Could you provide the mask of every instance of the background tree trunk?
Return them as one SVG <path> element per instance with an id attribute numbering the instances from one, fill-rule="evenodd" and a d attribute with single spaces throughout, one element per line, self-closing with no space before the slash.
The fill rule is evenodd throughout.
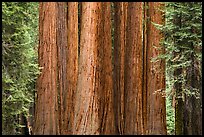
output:
<path id="1" fill-rule="evenodd" d="M 39 63 L 40 67 L 43 67 L 42 72 L 37 80 L 37 93 L 35 118 L 34 129 L 34 135 L 41 134 L 41 135 L 50 134 L 59 134 L 59 128 L 58 107 L 57 94 L 58 96 L 57 87 L 57 55 L 56 34 L 56 19 L 57 15 L 56 14 L 57 12 L 56 3 L 52 2 L 49 2 L 45 3 L 41 2 L 40 4 L 39 25 L 40 23 L 39 30 L 40 34 L 39 35 L 40 39 L 39 48 Z"/>
<path id="2" fill-rule="evenodd" d="M 29 129 L 28 125 L 29 127 L 28 121 L 24 114 L 22 112 L 19 116 L 20 120 L 19 122 L 21 122 L 19 124 L 24 126 L 26 127 L 21 127 L 21 132 L 20 130 L 21 134 L 22 135 L 29 135 L 30 134 Z"/>
<path id="3" fill-rule="evenodd" d="M 190 72 L 189 75 L 190 75 L 189 79 L 189 83 L 192 88 L 192 93 L 196 91 L 193 91 L 193 88 L 197 89 L 195 96 L 193 95 L 190 97 L 186 97 L 184 107 L 185 105 L 184 113 L 184 122 L 186 123 L 184 126 L 184 135 L 202 135 L 202 99 L 201 101 L 202 95 L 202 90 L 199 88 L 202 87 L 201 80 L 202 82 L 201 77 L 202 77 L 200 72 L 199 69 L 197 62 L 193 55 L 191 56 L 192 60 L 192 65 L 189 69 L 191 70 L 186 72 Z M 186 122 L 185 118 L 187 118 L 186 114 L 191 115 L 187 121 Z"/>
<path id="4" fill-rule="evenodd" d="M 174 86 L 175 94 L 176 94 L 175 99 L 175 134 L 178 135 L 183 135 L 184 131 L 184 115 L 183 117 L 184 111 L 184 104 L 183 99 L 182 86 L 182 82 L 179 80 L 175 82 Z M 175 16 L 173 21 L 174 25 L 178 27 L 179 28 L 181 28 L 181 15 L 182 17 L 181 13 L 177 13 L 176 16 Z M 177 79 L 178 79 L 179 75 L 181 75 L 183 71 L 183 69 L 181 68 L 176 68 L 174 71 L 174 78 Z M 178 47 L 176 48 L 179 48 L 180 52 L 174 52 L 174 54 L 173 54 L 175 58 L 181 54 L 182 52 L 182 50 Z M 180 45 L 178 44 L 182 42 L 176 42 L 176 39 L 179 39 L 179 37 L 175 37 L 174 39 L 174 43 L 178 45 Z M 174 10 L 177 10 L 177 8 L 175 5 Z M 179 63 L 177 62 L 176 62 L 174 63 Z"/>
<path id="5" fill-rule="evenodd" d="M 201 93 L 202 92 L 200 88 L 202 86 L 200 82 L 202 80 L 200 79 L 201 75 L 198 69 L 200 69 L 196 66 L 198 65 L 194 55 L 192 52 L 190 59 L 191 57 L 192 62 L 191 66 L 188 67 L 186 71 L 187 73 L 187 85 L 190 89 L 191 94 L 192 93 L 194 92 L 194 94 L 190 95 L 185 95 L 185 101 L 183 105 L 184 105 L 183 116 L 183 135 L 202 135 L 202 114 L 201 103 L 202 105 L 201 98 L 202 98 Z M 191 47 L 193 48 L 194 46 L 192 45 Z M 197 91 L 194 90 L 197 89 Z M 192 50 L 193 52 L 193 49 Z M 198 93 L 195 93 L 196 92 Z"/>
<path id="6" fill-rule="evenodd" d="M 124 51 L 126 40 L 126 34 L 127 14 L 127 2 L 114 2 L 114 62 L 114 100 L 115 120 L 117 134 L 124 134 L 124 62 L 125 56 Z"/>
<path id="7" fill-rule="evenodd" d="M 127 39 L 125 50 L 125 72 L 124 77 L 125 83 L 124 82 L 125 97 L 125 112 L 124 119 L 125 121 L 124 134 L 143 134 L 142 110 L 142 70 L 143 66 L 142 62 L 143 58 L 142 53 L 143 48 L 142 47 L 142 17 L 143 19 L 142 12 L 142 2 L 136 2 L 132 3 L 128 3 L 127 20 L 127 26 L 126 41 Z"/>
<path id="8" fill-rule="evenodd" d="M 163 37 L 159 30 L 150 22 L 153 22 L 158 24 L 162 24 L 164 23 L 164 19 L 162 16 L 162 12 L 157 9 L 160 8 L 164 5 L 163 4 L 156 2 L 149 2 L 147 3 L 148 9 L 146 12 L 147 17 L 147 21 L 146 30 L 147 28 L 146 40 L 147 40 L 145 48 L 147 50 L 145 54 L 147 60 L 146 69 L 144 73 L 146 73 L 146 96 L 146 102 L 145 101 L 142 103 L 146 103 L 146 114 L 147 121 L 145 121 L 146 129 L 146 134 L 163 134 L 163 135 L 167 134 L 166 125 L 166 113 L 165 98 L 163 95 L 165 88 L 165 62 L 162 60 L 157 61 L 152 63 L 151 59 L 158 56 L 159 54 L 164 53 L 164 49 L 160 46 L 160 39 Z"/>
<path id="9" fill-rule="evenodd" d="M 185 98 L 183 114 L 184 123 L 183 127 L 184 127 L 183 135 L 202 135 L 202 102 L 201 100 L 202 96 L 202 91 L 200 87 L 202 87 L 201 82 L 201 73 L 199 70 L 199 63 L 197 59 L 196 61 L 196 56 L 194 52 L 191 52 L 191 54 L 189 58 L 192 62 L 190 66 L 186 68 L 187 76 L 187 87 L 189 87 L 191 93 L 195 93 L 191 95 L 186 95 L 185 93 Z M 195 49 L 196 45 L 192 42 L 193 43 L 189 43 L 191 48 L 191 51 L 196 51 Z M 195 3 L 188 3 L 188 7 L 193 8 L 193 4 Z M 192 34 L 195 33 L 196 33 L 192 26 L 191 30 Z M 194 18 L 192 16 L 195 14 L 191 14 L 190 17 L 190 18 Z"/>

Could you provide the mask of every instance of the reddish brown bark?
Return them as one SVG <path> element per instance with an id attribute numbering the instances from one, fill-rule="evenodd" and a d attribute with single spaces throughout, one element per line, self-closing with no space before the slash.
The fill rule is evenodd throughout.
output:
<path id="1" fill-rule="evenodd" d="M 102 91 L 100 91 L 102 95 L 100 98 L 101 106 L 101 111 L 99 111 L 99 115 L 101 112 L 102 114 L 100 118 L 101 122 L 101 127 L 100 134 L 115 134 L 114 112 L 113 105 L 113 81 L 112 62 L 112 52 L 111 33 L 111 3 L 109 2 L 103 2 L 102 5 L 102 10 L 101 25 L 100 27 L 102 28 L 100 38 L 99 37 L 100 44 L 98 47 L 98 51 L 100 52 L 102 51 L 103 53 L 101 57 L 102 62 L 99 62 L 103 69 L 102 68 L 102 73 L 101 77 L 103 81 L 100 81 L 103 83 L 103 87 Z"/>
<path id="2" fill-rule="evenodd" d="M 146 86 L 147 80 L 147 54 L 146 56 L 147 52 L 147 2 L 144 2 L 143 5 L 143 87 L 142 85 L 143 90 L 142 94 L 143 98 L 142 102 L 143 114 L 143 122 L 144 134 L 146 133 L 147 127 L 147 102 L 146 104 L 147 100 L 147 84 Z"/>
<path id="3" fill-rule="evenodd" d="M 159 42 L 163 36 L 160 33 L 150 22 L 163 23 L 162 13 L 155 9 L 161 5 L 160 3 L 147 3 L 149 9 L 144 11 L 144 17 L 142 13 L 142 2 L 126 3 L 115 3 L 115 18 L 114 71 L 114 96 L 113 93 L 112 50 L 111 39 L 111 11 L 110 2 L 96 2 L 92 3 L 86 2 L 82 3 L 80 27 L 80 45 L 79 72 L 78 71 L 78 2 L 70 2 L 67 9 L 67 3 L 40 3 L 40 30 L 39 63 L 42 68 L 42 72 L 37 81 L 37 94 L 34 130 L 34 134 L 136 134 L 166 134 L 165 99 L 159 91 L 165 89 L 164 66 L 164 61 L 151 62 L 151 58 L 159 55 L 164 50 L 159 50 L 153 47 L 160 47 Z M 144 22 L 145 26 L 143 32 L 143 17 L 150 20 Z M 143 37 L 144 41 L 142 41 L 142 33 L 144 32 Z"/>
<path id="4" fill-rule="evenodd" d="M 37 81 L 37 93 L 35 118 L 34 129 L 34 133 L 35 135 L 40 134 L 59 134 L 58 120 L 58 116 L 57 87 L 57 55 L 56 34 L 56 3 L 53 3 L 50 2 L 46 3 L 40 3 L 40 9 L 39 7 L 40 12 L 39 21 L 40 26 L 39 27 L 40 34 L 39 35 L 40 39 L 39 48 L 39 63 L 40 67 L 43 67 L 42 72 L 39 77 Z"/>
<path id="5" fill-rule="evenodd" d="M 124 134 L 143 134 L 142 115 L 142 67 L 142 62 L 143 58 L 142 53 L 142 16 L 142 2 L 135 2 L 133 3 L 128 3 L 127 20 L 127 33 L 126 38 L 127 40 L 125 50 L 125 73 L 124 77 L 125 83 L 124 82 L 125 92 L 125 112 L 124 119 L 125 121 Z"/>
<path id="6" fill-rule="evenodd" d="M 162 12 L 158 10 L 163 4 L 156 2 L 149 2 L 147 3 L 148 9 L 146 12 L 147 17 L 147 22 L 146 26 L 147 31 L 146 40 L 146 52 L 145 50 L 146 60 L 146 83 L 146 102 L 144 100 L 143 103 L 146 103 L 146 118 L 144 121 L 145 125 L 146 134 L 166 134 L 166 113 L 165 98 L 162 91 L 165 89 L 165 64 L 163 60 L 155 61 L 157 62 L 152 62 L 151 59 L 157 56 L 165 51 L 162 47 L 161 49 L 160 40 L 163 37 L 159 30 L 150 22 L 153 22 L 159 24 L 163 24 L 164 20 L 162 16 Z"/>
<path id="7" fill-rule="evenodd" d="M 63 131 L 63 127 L 64 128 L 63 123 L 64 119 L 63 121 L 64 112 L 63 114 L 65 108 L 64 107 L 64 102 L 63 97 L 68 93 L 66 92 L 67 86 L 66 77 L 66 73 L 67 67 L 66 69 L 66 64 L 67 56 L 66 58 L 67 36 L 67 3 L 65 2 L 57 2 L 57 18 L 56 22 L 57 36 L 57 65 L 58 79 L 57 84 L 58 82 L 58 91 L 59 109 L 59 123 L 60 121 L 59 127 L 60 135 Z"/>
<path id="8" fill-rule="evenodd" d="M 127 2 L 115 2 L 114 5 L 114 62 L 113 60 L 114 66 L 114 100 L 115 120 L 117 134 L 124 134 L 124 58 L 124 51 L 126 39 L 126 33 L 127 13 Z"/>
<path id="9" fill-rule="evenodd" d="M 98 112 L 99 108 L 99 103 L 97 90 L 98 86 L 97 86 L 95 81 L 96 77 L 96 71 L 97 51 L 97 47 L 99 44 L 97 40 L 98 40 L 98 29 L 97 25 L 99 24 L 99 17 L 101 8 L 101 4 L 96 2 L 93 3 L 85 2 L 83 3 L 82 4 L 82 15 L 80 43 L 80 50 L 79 67 L 79 71 L 76 95 L 75 102 L 75 109 L 73 134 L 99 134 L 100 130 L 99 121 L 99 116 Z"/>
<path id="10" fill-rule="evenodd" d="M 114 134 L 114 127 L 113 102 L 113 93 L 112 78 L 111 55 L 111 48 L 110 9 L 110 3 L 93 2 L 95 3 L 84 2 L 82 5 L 82 18 L 81 27 L 80 46 L 79 69 L 78 81 L 77 85 L 77 89 L 75 101 L 74 127 L 73 134 Z"/>
<path id="11" fill-rule="evenodd" d="M 67 37 L 68 42 L 67 47 L 65 47 L 66 51 L 67 58 L 66 59 L 66 68 L 67 80 L 66 82 L 64 81 L 67 85 L 66 91 L 65 89 L 64 91 L 65 93 L 63 97 L 63 127 L 62 127 L 64 130 L 62 134 L 72 134 L 73 125 L 74 113 L 74 97 L 77 87 L 78 67 L 78 2 L 68 2 L 68 13 L 66 17 L 68 16 L 67 25 L 67 31 L 65 34 Z M 66 43 L 67 41 L 63 41 Z"/>

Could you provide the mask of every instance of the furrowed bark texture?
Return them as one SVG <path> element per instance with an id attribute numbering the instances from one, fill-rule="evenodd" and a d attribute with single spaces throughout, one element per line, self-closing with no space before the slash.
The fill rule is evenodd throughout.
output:
<path id="1" fill-rule="evenodd" d="M 143 5 L 143 82 L 142 91 L 143 89 L 142 96 L 143 96 L 142 103 L 143 113 L 142 111 L 143 115 L 143 126 L 144 130 L 143 133 L 146 134 L 147 126 L 147 102 L 146 104 L 147 100 L 147 14 L 148 16 L 147 11 L 147 2 L 144 2 Z"/>
<path id="2" fill-rule="evenodd" d="M 117 134 L 124 134 L 124 62 L 125 56 L 124 51 L 126 39 L 126 33 L 127 13 L 127 2 L 114 2 L 114 62 L 114 104 L 116 131 Z"/>
<path id="3" fill-rule="evenodd" d="M 60 2 L 56 3 L 48 2 L 46 3 L 40 3 L 40 25 L 39 64 L 43 69 L 37 81 L 37 95 L 35 113 L 34 134 L 56 134 L 134 134 L 138 135 L 145 134 L 166 134 L 166 118 L 165 97 L 162 96 L 162 91 L 165 87 L 164 61 L 151 62 L 152 58 L 157 56 L 164 51 L 159 44 L 160 38 L 163 37 L 151 22 L 162 24 L 164 22 L 161 12 L 156 9 L 163 4 L 155 2 L 148 2 L 144 4 L 149 9 L 143 9 L 143 2 L 132 2 L 134 3 L 120 2 L 114 3 L 114 35 L 114 68 L 112 68 L 111 17 L 111 2 L 83 2 L 78 5 L 78 2 Z M 78 15 L 78 7 L 80 7 L 80 18 Z M 79 58 L 79 66 L 78 63 L 78 56 Z"/>
<path id="4" fill-rule="evenodd" d="M 99 106 L 98 95 L 96 91 L 98 87 L 97 86 L 95 82 L 96 72 L 97 51 L 98 41 L 97 42 L 98 37 L 98 33 L 97 26 L 99 23 L 99 12 L 101 7 L 99 3 L 89 3 L 84 2 L 83 4 L 82 2 L 82 15 L 80 43 L 80 50 L 79 67 L 79 71 L 77 87 L 75 102 L 75 109 L 73 134 L 99 134 L 99 118 L 98 114 Z"/>
<path id="5" fill-rule="evenodd" d="M 96 2 L 92 3 L 88 2 L 82 2 L 82 19 L 81 26 L 80 47 L 79 70 L 76 97 L 75 102 L 74 129 L 73 134 L 114 134 L 115 129 L 114 128 L 113 101 L 113 94 L 112 77 L 111 54 L 111 47 L 110 8 L 110 3 L 106 3 Z"/>
<path id="6" fill-rule="evenodd" d="M 163 134 L 163 135 L 167 134 L 166 127 L 166 113 L 165 98 L 162 91 L 165 89 L 165 64 L 163 60 L 155 61 L 157 62 L 152 62 L 151 59 L 158 56 L 160 54 L 164 52 L 164 51 L 163 47 L 162 49 L 159 43 L 161 38 L 164 37 L 160 33 L 158 29 L 150 22 L 153 22 L 159 24 L 163 24 L 164 22 L 163 18 L 162 17 L 162 13 L 157 9 L 164 5 L 160 4 L 162 3 L 154 2 L 148 2 L 147 5 L 148 5 L 148 9 L 146 14 L 148 18 L 146 27 L 147 31 L 146 40 L 147 40 L 146 44 L 146 49 L 145 53 L 147 61 L 146 64 L 146 81 L 147 79 L 146 88 L 146 102 L 145 101 L 142 103 L 146 103 L 146 108 L 147 108 L 146 113 L 147 115 L 145 116 L 147 121 L 145 121 L 146 129 L 145 134 Z"/>
<path id="7" fill-rule="evenodd" d="M 133 3 L 128 3 L 127 20 L 127 31 L 126 40 L 127 40 L 125 48 L 125 70 L 124 79 L 125 81 L 124 85 L 125 95 L 125 108 L 124 113 L 125 111 L 124 120 L 125 124 L 124 129 L 124 134 L 142 134 L 143 130 L 142 119 L 142 58 L 142 26 L 142 2 L 135 2 Z"/>
<path id="8" fill-rule="evenodd" d="M 68 7 L 68 12 L 66 17 L 68 17 L 67 24 L 67 32 L 64 34 L 67 36 L 65 41 L 63 41 L 68 43 L 63 45 L 67 45 L 64 49 L 66 52 L 67 57 L 66 60 L 66 69 L 65 73 L 67 77 L 66 81 L 67 87 L 64 91 L 65 93 L 63 96 L 63 127 L 62 127 L 64 130 L 62 134 L 72 134 L 73 125 L 74 115 L 74 104 L 75 94 L 77 87 L 78 67 L 78 2 L 68 2 L 68 4 L 66 3 Z"/>
<path id="9" fill-rule="evenodd" d="M 66 78 L 66 73 L 67 67 L 66 69 L 66 64 L 67 56 L 66 58 L 67 52 L 66 54 L 67 40 L 67 3 L 65 2 L 57 2 L 57 18 L 56 22 L 57 26 L 56 25 L 57 33 L 57 62 L 58 82 L 57 80 L 58 88 L 59 112 L 59 120 L 60 124 L 59 125 L 60 135 L 63 131 L 63 127 L 64 129 L 63 122 L 63 117 L 65 114 L 63 113 L 65 108 L 63 106 L 63 102 L 64 102 L 63 98 L 66 94 L 67 85 Z"/>
<path id="10" fill-rule="evenodd" d="M 39 21 L 40 27 L 39 25 L 40 32 L 39 37 L 40 35 L 39 52 L 39 63 L 40 67 L 43 67 L 42 72 L 38 78 L 37 83 L 37 94 L 35 118 L 34 133 L 35 135 L 40 134 L 50 134 L 48 135 L 55 134 L 59 134 L 58 119 L 58 109 L 57 94 L 58 96 L 57 89 L 57 55 L 56 34 L 56 14 L 57 12 L 56 7 L 56 3 L 48 2 L 46 3 L 40 3 L 40 14 Z"/>
<path id="11" fill-rule="evenodd" d="M 98 51 L 100 52 L 103 48 L 103 53 L 102 57 L 103 63 L 101 64 L 103 68 L 102 71 L 103 71 L 102 76 L 105 79 L 101 82 L 104 83 L 104 88 L 101 92 L 102 96 L 100 99 L 102 104 L 101 105 L 101 112 L 99 111 L 102 115 L 100 118 L 101 122 L 101 134 L 115 134 L 115 124 L 113 100 L 113 84 L 112 57 L 112 53 L 111 26 L 111 3 L 109 2 L 102 2 L 102 16 L 101 20 L 102 24 L 101 28 L 103 28 L 103 30 L 101 32 L 102 34 L 100 38 L 101 43 L 98 47 Z"/>

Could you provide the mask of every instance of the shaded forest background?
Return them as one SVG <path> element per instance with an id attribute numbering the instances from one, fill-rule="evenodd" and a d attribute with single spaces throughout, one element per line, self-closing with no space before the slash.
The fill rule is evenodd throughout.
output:
<path id="1" fill-rule="evenodd" d="M 202 2 L 167 2 L 163 3 L 155 2 L 97 2 L 93 3 L 83 2 L 54 2 L 50 3 L 14 2 L 2 2 L 2 134 L 99 134 L 143 134 L 198 135 L 202 134 L 202 35 Z"/>

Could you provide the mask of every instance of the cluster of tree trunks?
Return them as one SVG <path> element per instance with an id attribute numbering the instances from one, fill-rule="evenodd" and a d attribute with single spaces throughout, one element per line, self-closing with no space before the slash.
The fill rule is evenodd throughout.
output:
<path id="1" fill-rule="evenodd" d="M 156 56 L 165 51 L 160 49 L 159 41 L 163 37 L 151 22 L 162 24 L 164 22 L 161 11 L 156 8 L 163 6 L 161 3 L 153 2 L 135 2 L 131 3 L 125 2 L 114 2 L 114 16 L 111 17 L 111 2 L 82 2 L 79 7 L 77 2 L 45 2 L 40 3 L 39 32 L 40 41 L 39 46 L 39 63 L 42 68 L 42 72 L 37 81 L 37 95 L 35 113 L 35 119 L 33 132 L 35 135 L 40 134 L 52 134 L 56 135 L 61 134 L 135 134 L 139 135 L 144 134 L 166 134 L 166 118 L 165 97 L 162 92 L 165 87 L 164 61 L 151 62 L 151 58 Z M 112 43 L 112 37 L 111 32 L 113 26 L 114 28 L 114 44 Z M 114 24 L 110 23 L 113 18 Z M 112 44 L 115 47 L 112 51 Z M 80 12 L 77 11 L 80 6 Z"/>

